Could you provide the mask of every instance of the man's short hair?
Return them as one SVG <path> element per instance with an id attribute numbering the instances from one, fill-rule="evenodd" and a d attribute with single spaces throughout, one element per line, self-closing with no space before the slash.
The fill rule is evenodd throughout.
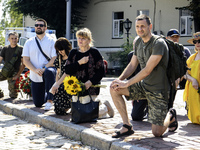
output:
<path id="1" fill-rule="evenodd" d="M 19 37 L 18 33 L 14 31 L 15 32 L 11 32 L 8 34 L 8 38 L 12 35 L 17 36 L 17 39 Z"/>
<path id="2" fill-rule="evenodd" d="M 150 25 L 151 23 L 151 19 L 149 18 L 150 17 L 144 14 L 142 14 L 136 17 L 136 19 L 137 21 L 142 20 L 146 20 L 147 24 Z"/>
<path id="3" fill-rule="evenodd" d="M 47 23 L 44 19 L 40 18 L 38 19 L 36 19 L 35 24 L 37 21 L 41 21 L 44 22 L 44 26 L 47 27 Z"/>

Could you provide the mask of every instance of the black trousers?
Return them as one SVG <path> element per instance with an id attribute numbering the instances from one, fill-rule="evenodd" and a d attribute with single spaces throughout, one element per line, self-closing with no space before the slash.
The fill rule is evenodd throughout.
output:
<path id="1" fill-rule="evenodd" d="M 136 101 L 137 100 L 133 101 L 133 106 L 131 116 L 133 121 L 142 121 L 144 118 L 148 113 L 148 109 L 147 100 L 142 100 Z"/>

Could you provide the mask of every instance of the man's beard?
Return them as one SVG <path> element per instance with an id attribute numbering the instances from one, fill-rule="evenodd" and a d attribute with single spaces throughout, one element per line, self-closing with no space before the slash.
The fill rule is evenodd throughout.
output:
<path id="1" fill-rule="evenodd" d="M 40 35 L 44 33 L 46 31 L 41 30 L 37 31 L 39 30 L 36 30 L 36 34 Z"/>

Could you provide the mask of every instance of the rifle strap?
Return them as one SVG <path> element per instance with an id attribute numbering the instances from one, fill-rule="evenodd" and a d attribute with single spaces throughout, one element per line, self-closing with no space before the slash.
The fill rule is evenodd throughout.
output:
<path id="1" fill-rule="evenodd" d="M 19 46 L 17 45 L 16 49 L 13 55 L 13 56 L 10 61 L 11 64 L 14 65 L 18 58 L 18 54 L 17 56 L 19 50 Z"/>

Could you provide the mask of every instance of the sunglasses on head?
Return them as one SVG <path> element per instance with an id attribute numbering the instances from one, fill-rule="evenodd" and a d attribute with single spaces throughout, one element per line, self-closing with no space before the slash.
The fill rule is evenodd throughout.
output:
<path id="1" fill-rule="evenodd" d="M 44 24 L 35 24 L 35 27 L 41 26 L 39 27 L 44 27 Z"/>
<path id="2" fill-rule="evenodd" d="M 200 43 L 200 39 L 198 40 L 193 40 L 193 44 L 196 44 L 197 42 Z"/>

